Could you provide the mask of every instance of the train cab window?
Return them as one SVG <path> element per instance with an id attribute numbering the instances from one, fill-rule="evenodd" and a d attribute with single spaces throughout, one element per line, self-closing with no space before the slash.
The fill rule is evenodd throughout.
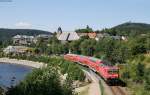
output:
<path id="1" fill-rule="evenodd" d="M 104 60 L 100 62 L 99 66 L 102 67 L 113 66 L 109 61 Z"/>

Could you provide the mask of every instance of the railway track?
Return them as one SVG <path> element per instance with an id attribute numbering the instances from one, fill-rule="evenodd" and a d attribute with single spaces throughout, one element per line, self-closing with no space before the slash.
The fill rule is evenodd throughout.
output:
<path id="1" fill-rule="evenodd" d="M 111 92 L 112 90 L 113 95 L 127 95 L 122 89 L 120 86 L 110 86 Z"/>
<path id="2" fill-rule="evenodd" d="M 103 81 L 103 86 L 106 85 L 104 86 L 108 89 L 104 91 L 107 92 L 109 92 L 110 93 L 111 91 L 111 95 L 128 95 L 123 89 L 121 86 L 109 86 L 102 80 L 100 76 L 95 73 L 91 70 L 88 71 L 93 74 L 101 81 Z M 110 95 L 107 93 L 106 93 L 106 95 Z"/>

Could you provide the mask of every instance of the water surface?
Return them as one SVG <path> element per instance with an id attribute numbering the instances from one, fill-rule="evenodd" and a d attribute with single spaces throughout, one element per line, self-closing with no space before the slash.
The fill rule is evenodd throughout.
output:
<path id="1" fill-rule="evenodd" d="M 33 68 L 31 67 L 26 66 L 22 65 L 13 64 L 5 63 L 0 63 L 0 86 L 4 87 L 8 87 L 13 86 L 17 84 L 22 80 L 24 79 L 27 74 L 31 72 Z"/>

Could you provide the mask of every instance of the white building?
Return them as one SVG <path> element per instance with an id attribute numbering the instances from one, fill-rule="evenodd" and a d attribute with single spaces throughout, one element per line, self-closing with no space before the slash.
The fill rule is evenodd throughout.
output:
<path id="1" fill-rule="evenodd" d="M 23 46 L 9 46 L 2 51 L 6 54 L 14 53 L 15 54 L 24 53 L 30 48 Z"/>
<path id="2" fill-rule="evenodd" d="M 34 36 L 31 36 L 21 35 L 17 35 L 13 37 L 13 43 L 17 45 L 30 45 L 32 42 L 33 44 Z"/>

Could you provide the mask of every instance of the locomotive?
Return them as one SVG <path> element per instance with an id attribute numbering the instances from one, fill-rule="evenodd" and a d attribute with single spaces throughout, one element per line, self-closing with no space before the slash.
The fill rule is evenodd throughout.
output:
<path id="1" fill-rule="evenodd" d="M 96 72 L 108 83 L 112 82 L 113 81 L 118 79 L 119 77 L 119 68 L 116 66 L 111 65 L 110 62 L 102 60 L 92 57 L 80 55 L 72 54 L 66 54 L 65 56 L 64 54 L 64 59 L 69 61 L 76 62 L 82 65 L 84 65 L 88 67 Z"/>

